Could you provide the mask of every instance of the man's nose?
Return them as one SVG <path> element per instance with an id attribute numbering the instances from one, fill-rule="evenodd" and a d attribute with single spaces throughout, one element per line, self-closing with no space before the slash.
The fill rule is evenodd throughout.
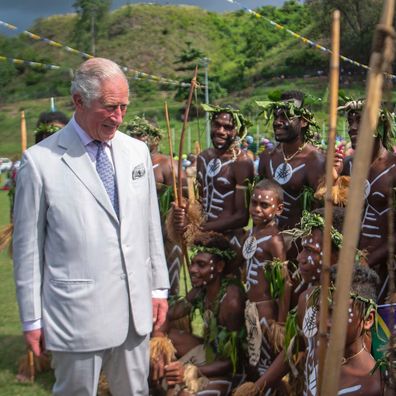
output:
<path id="1" fill-rule="evenodd" d="M 274 119 L 273 124 L 275 126 L 279 126 L 283 125 L 283 121 L 278 117 Z"/>
<path id="2" fill-rule="evenodd" d="M 251 206 L 251 210 L 253 213 L 257 213 L 258 211 L 259 205 L 256 205 L 252 204 Z"/>
<path id="3" fill-rule="evenodd" d="M 112 120 L 118 123 L 122 123 L 124 117 L 126 112 L 126 109 L 123 108 L 122 105 L 118 105 L 111 114 L 110 117 Z"/>

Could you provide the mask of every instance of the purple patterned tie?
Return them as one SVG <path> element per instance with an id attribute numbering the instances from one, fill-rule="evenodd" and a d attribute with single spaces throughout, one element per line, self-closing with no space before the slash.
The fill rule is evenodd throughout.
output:
<path id="1" fill-rule="evenodd" d="M 113 171 L 113 167 L 105 151 L 105 143 L 95 140 L 95 143 L 98 147 L 96 158 L 96 169 L 102 181 L 108 195 L 115 211 L 118 217 L 119 215 L 119 211 L 118 192 L 115 175 Z"/>

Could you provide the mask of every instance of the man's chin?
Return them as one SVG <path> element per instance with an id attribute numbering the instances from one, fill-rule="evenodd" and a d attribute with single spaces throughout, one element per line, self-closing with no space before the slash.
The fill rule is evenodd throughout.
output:
<path id="1" fill-rule="evenodd" d="M 222 141 L 218 142 L 216 141 L 212 141 L 213 147 L 218 150 L 226 151 L 232 145 L 227 141 Z"/>
<path id="2" fill-rule="evenodd" d="M 114 135 L 115 136 L 117 129 L 118 128 L 105 128 L 101 131 L 100 135 L 103 139 L 107 141 L 113 139 Z"/>

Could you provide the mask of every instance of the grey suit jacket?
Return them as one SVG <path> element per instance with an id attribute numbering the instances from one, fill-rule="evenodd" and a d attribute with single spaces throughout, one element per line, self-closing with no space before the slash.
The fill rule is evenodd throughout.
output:
<path id="1" fill-rule="evenodd" d="M 134 326 L 139 335 L 148 334 L 152 328 L 151 290 L 169 287 L 168 273 L 164 256 L 161 228 L 155 186 L 150 156 L 146 145 L 118 131 L 112 141 L 112 146 L 119 196 L 120 220 L 116 215 L 109 198 L 91 160 L 74 128 L 69 123 L 65 128 L 26 151 L 18 174 L 14 214 L 14 269 L 21 320 L 28 321 L 42 318 L 47 349 L 58 351 L 91 351 L 109 348 L 122 344 L 127 335 L 131 312 Z"/>

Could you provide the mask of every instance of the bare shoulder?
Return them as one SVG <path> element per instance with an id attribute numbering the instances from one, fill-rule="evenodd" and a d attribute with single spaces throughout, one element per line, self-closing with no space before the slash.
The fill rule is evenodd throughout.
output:
<path id="1" fill-rule="evenodd" d="M 239 285 L 232 283 L 227 286 L 227 289 L 226 294 L 223 301 L 223 303 L 226 305 L 231 308 L 238 309 L 242 306 L 244 305 L 245 297 L 245 293 Z"/>
<path id="2" fill-rule="evenodd" d="M 197 159 L 206 161 L 211 159 L 216 156 L 213 148 L 208 148 L 200 153 Z"/>
<path id="3" fill-rule="evenodd" d="M 388 152 L 388 161 L 392 164 L 396 164 L 396 153 L 394 152 Z"/>
<path id="4" fill-rule="evenodd" d="M 241 150 L 241 151 L 238 155 L 236 159 L 236 162 L 240 163 L 243 162 L 252 163 L 252 159 L 251 158 L 246 152 Z"/>
<path id="5" fill-rule="evenodd" d="M 366 378 L 367 383 L 365 387 L 364 388 L 364 392 L 365 396 L 378 396 L 383 395 L 381 380 L 379 371 L 377 369 L 377 372 L 373 375 L 368 375 Z"/>
<path id="6" fill-rule="evenodd" d="M 379 370 L 376 370 L 373 375 L 369 374 L 364 376 L 359 377 L 361 384 L 357 386 L 361 386 L 359 393 L 359 394 L 363 394 L 366 396 L 379 396 L 383 395 L 382 385 L 381 380 L 381 375 Z"/>
<path id="7" fill-rule="evenodd" d="M 306 149 L 306 154 L 307 160 L 314 162 L 323 162 L 325 158 L 324 154 L 317 148 L 311 144 L 307 144 Z"/>
<path id="8" fill-rule="evenodd" d="M 164 165 L 170 165 L 172 161 L 170 156 L 164 154 L 160 154 L 159 157 L 159 162 Z"/>

